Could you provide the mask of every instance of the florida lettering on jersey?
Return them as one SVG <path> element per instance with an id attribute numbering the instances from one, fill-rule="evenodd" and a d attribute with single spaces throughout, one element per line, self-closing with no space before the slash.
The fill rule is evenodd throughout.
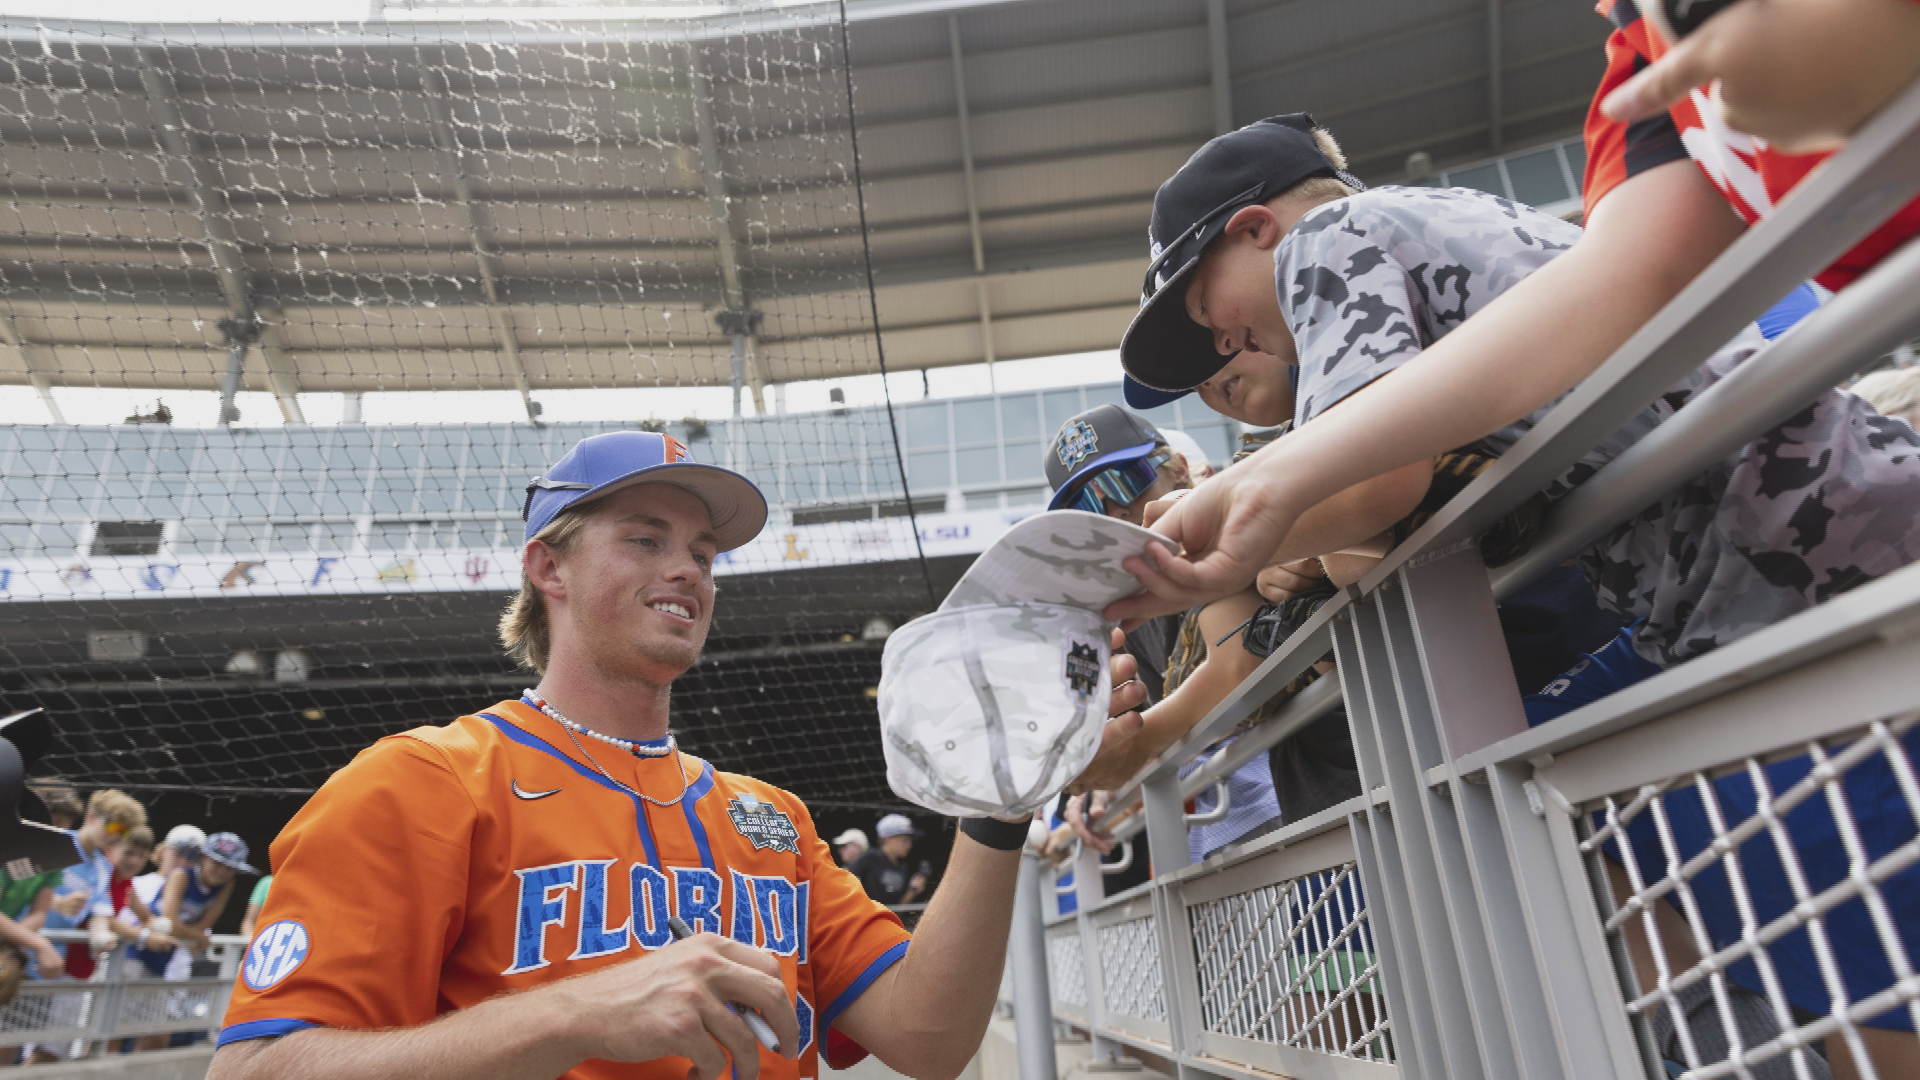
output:
<path id="1" fill-rule="evenodd" d="M 496 995 L 643 958 L 671 943 L 670 917 L 773 953 L 801 1021 L 803 1047 L 798 1061 L 763 1054 L 762 1074 L 780 1080 L 817 1076 L 819 1042 L 834 1020 L 906 951 L 908 936 L 895 916 L 867 898 L 858 881 L 834 863 L 801 802 L 791 794 L 681 754 L 646 759 L 608 749 L 589 759 L 554 722 L 521 702 L 511 701 L 443 727 L 422 728 L 380 741 L 329 780 L 275 842 L 271 853 L 277 877 L 228 1011 L 220 1042 L 279 1036 L 315 1026 L 360 1030 L 412 1026 Z M 567 1074 L 579 1080 L 683 1078 L 686 1064 L 670 1060 L 629 1065 L 590 1061 Z"/>
<path id="2" fill-rule="evenodd" d="M 697 932 L 724 933 L 735 940 L 805 964 L 802 946 L 807 937 L 810 884 L 783 877 L 730 873 L 731 896 L 725 895 L 729 881 L 706 867 L 668 867 L 665 872 L 645 863 L 620 864 L 617 859 L 588 859 L 515 870 L 519 883 L 512 965 L 500 974 L 510 976 L 547 967 L 552 940 L 574 945 L 569 961 L 617 955 L 635 947 L 650 952 L 673 941 L 668 921 L 676 913 Z M 628 881 L 624 897 L 609 882 Z M 619 925 L 610 924 L 615 914 L 622 916 Z"/>

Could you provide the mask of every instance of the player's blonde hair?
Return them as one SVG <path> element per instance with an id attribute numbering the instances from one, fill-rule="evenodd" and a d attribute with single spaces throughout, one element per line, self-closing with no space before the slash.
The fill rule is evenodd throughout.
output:
<path id="1" fill-rule="evenodd" d="M 1317 205 L 1359 193 L 1353 187 L 1334 177 L 1316 176 L 1302 181 L 1289 188 L 1278 197 L 1292 201 Z M 1347 159 L 1332 134 L 1324 128 L 1314 127 L 1313 136 L 1319 149 L 1334 167 L 1343 171 L 1347 169 Z"/>
<path id="2" fill-rule="evenodd" d="M 118 826 L 121 833 L 146 826 L 147 818 L 144 806 L 130 796 L 116 789 L 105 789 L 94 793 L 87 802 L 86 816 L 98 817 L 110 826 Z"/>
<path id="3" fill-rule="evenodd" d="M 511 658 L 543 675 L 550 655 L 551 624 L 546 608 L 546 597 L 532 584 L 523 567 L 521 587 L 501 616 L 498 627 L 499 638 Z M 579 509 L 567 509 L 558 514 L 533 538 L 543 542 L 557 554 L 566 551 L 577 537 L 586 522 L 603 501 L 597 501 Z"/>

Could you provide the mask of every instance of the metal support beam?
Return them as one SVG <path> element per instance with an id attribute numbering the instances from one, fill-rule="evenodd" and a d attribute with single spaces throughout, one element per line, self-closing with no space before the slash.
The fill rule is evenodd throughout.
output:
<path id="1" fill-rule="evenodd" d="M 1016 1049 L 1020 1080 L 1055 1080 L 1056 1072 L 1051 992 L 1047 960 L 1047 947 L 1041 903 L 1042 876 L 1037 855 L 1021 853 L 1008 955 L 1012 965 L 1013 1004 L 1016 1028 Z"/>
<path id="2" fill-rule="evenodd" d="M 737 240 L 734 236 L 730 204 L 720 157 L 716 127 L 713 119 L 711 83 L 706 73 L 701 47 L 695 44 L 689 47 L 690 87 L 713 235 L 717 244 L 727 312 L 746 312 L 748 305 L 741 279 Z M 734 360 L 738 379 L 751 390 L 757 414 L 765 414 L 764 391 L 765 378 L 757 362 L 753 332 L 734 342 Z M 735 416 L 739 416 L 739 393 L 735 392 Z"/>
<path id="3" fill-rule="evenodd" d="M 1504 59 L 1501 0 L 1487 0 L 1488 58 L 1488 81 L 1489 139 L 1492 151 L 1499 154 L 1503 148 L 1503 63 Z"/>
<path id="4" fill-rule="evenodd" d="M 20 335 L 11 315 L 0 313 L 0 345 L 12 349 L 17 355 L 21 366 L 26 370 L 31 384 L 37 391 L 54 424 L 63 426 L 68 422 L 51 393 L 52 383 L 46 373 L 42 371 L 36 361 L 36 347 Z"/>
<path id="5" fill-rule="evenodd" d="M 141 82 L 158 124 L 158 136 L 168 155 L 186 169 L 186 189 L 218 276 L 230 319 L 250 324 L 256 323 L 252 281 L 231 221 L 233 212 L 224 195 L 216 171 L 190 135 L 180 110 L 177 88 L 164 64 L 160 50 L 143 48 L 136 51 Z M 279 340 L 277 329 L 268 324 L 255 334 L 268 366 L 270 387 L 287 423 L 306 423 L 298 398 L 297 371 Z M 232 386 L 223 385 L 220 422 L 228 424 L 244 349 L 235 356 L 230 340 L 227 380 Z"/>
<path id="6" fill-rule="evenodd" d="M 715 318 L 721 329 L 731 339 L 731 365 L 732 417 L 739 420 L 743 415 L 742 392 L 745 387 L 749 344 L 757 339 L 763 319 L 763 312 L 749 310 L 726 310 L 715 313 Z M 756 411 L 764 412 L 756 388 Z"/>
<path id="7" fill-rule="evenodd" d="M 1224 0 L 1207 0 L 1208 32 L 1215 134 L 1220 135 L 1233 130 L 1231 71 L 1229 51 L 1228 23 Z"/>
<path id="8" fill-rule="evenodd" d="M 971 242 L 976 302 L 979 317 L 983 356 L 988 368 L 990 387 L 993 383 L 993 366 L 997 359 L 987 283 L 983 276 L 985 271 L 984 245 L 975 177 L 975 162 L 971 138 L 971 125 L 964 69 L 964 59 L 957 14 L 948 14 L 947 23 L 963 170 L 963 183 Z"/>
<path id="9" fill-rule="evenodd" d="M 222 426 L 231 426 L 241 418 L 235 400 L 241 385 L 247 351 L 261 337 L 262 325 L 252 318 L 236 318 L 221 319 L 219 325 L 228 349 L 228 360 L 221 387 L 218 421 Z"/>
<path id="10" fill-rule="evenodd" d="M 475 199 L 465 171 L 463 156 L 450 115 L 451 88 L 441 73 L 429 68 L 423 72 L 424 96 L 429 112 L 436 146 L 446 161 L 446 172 L 453 189 L 455 205 L 464 220 L 470 245 L 477 259 L 489 322 L 509 375 L 522 399 L 529 421 L 538 425 L 542 407 L 531 398 L 531 391 L 511 313 L 504 304 L 498 282 L 498 264 L 487 240 L 488 224 L 484 210 Z"/>

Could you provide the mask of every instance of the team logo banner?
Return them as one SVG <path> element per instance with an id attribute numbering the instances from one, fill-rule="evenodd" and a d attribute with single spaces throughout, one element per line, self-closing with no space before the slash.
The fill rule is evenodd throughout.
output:
<path id="1" fill-rule="evenodd" d="M 767 849 L 799 854 L 799 834 L 790 817 L 773 806 L 743 794 L 730 801 L 727 807 L 727 813 L 737 831 L 751 842 L 756 850 Z"/>

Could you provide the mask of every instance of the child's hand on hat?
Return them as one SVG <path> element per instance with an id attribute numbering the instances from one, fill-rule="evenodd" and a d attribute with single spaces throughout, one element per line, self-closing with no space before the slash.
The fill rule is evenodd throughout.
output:
<path id="1" fill-rule="evenodd" d="M 1185 554 L 1175 556 L 1149 544 L 1146 555 L 1125 559 L 1121 565 L 1145 586 L 1145 593 L 1117 601 L 1105 610 L 1105 617 L 1131 629 L 1147 619 L 1205 604 L 1248 588 L 1293 527 L 1300 513 L 1280 501 L 1282 487 L 1261 474 L 1262 465 L 1279 459 L 1262 457 L 1282 444 L 1276 443 L 1196 486 L 1166 509 L 1152 529 L 1173 541 Z"/>
<path id="2" fill-rule="evenodd" d="M 1150 528 L 1183 497 L 1188 494 L 1191 489 L 1179 489 L 1149 503 L 1143 509 L 1143 523 L 1146 527 Z"/>
<path id="3" fill-rule="evenodd" d="M 1712 83 L 1713 106 L 1732 129 L 1767 140 L 1776 149 L 1795 154 L 1836 147 L 1920 74 L 1920 8 L 1908 0 L 1745 0 L 1714 14 L 1660 58 L 1612 91 L 1599 106 L 1606 117 L 1626 124 L 1657 115 L 1699 87 Z"/>
<path id="4" fill-rule="evenodd" d="M 1317 590 L 1328 575 L 1319 558 L 1309 558 L 1292 562 L 1272 564 L 1262 569 L 1256 580 L 1256 587 L 1262 598 L 1271 603 L 1280 604 L 1296 595 Z"/>

